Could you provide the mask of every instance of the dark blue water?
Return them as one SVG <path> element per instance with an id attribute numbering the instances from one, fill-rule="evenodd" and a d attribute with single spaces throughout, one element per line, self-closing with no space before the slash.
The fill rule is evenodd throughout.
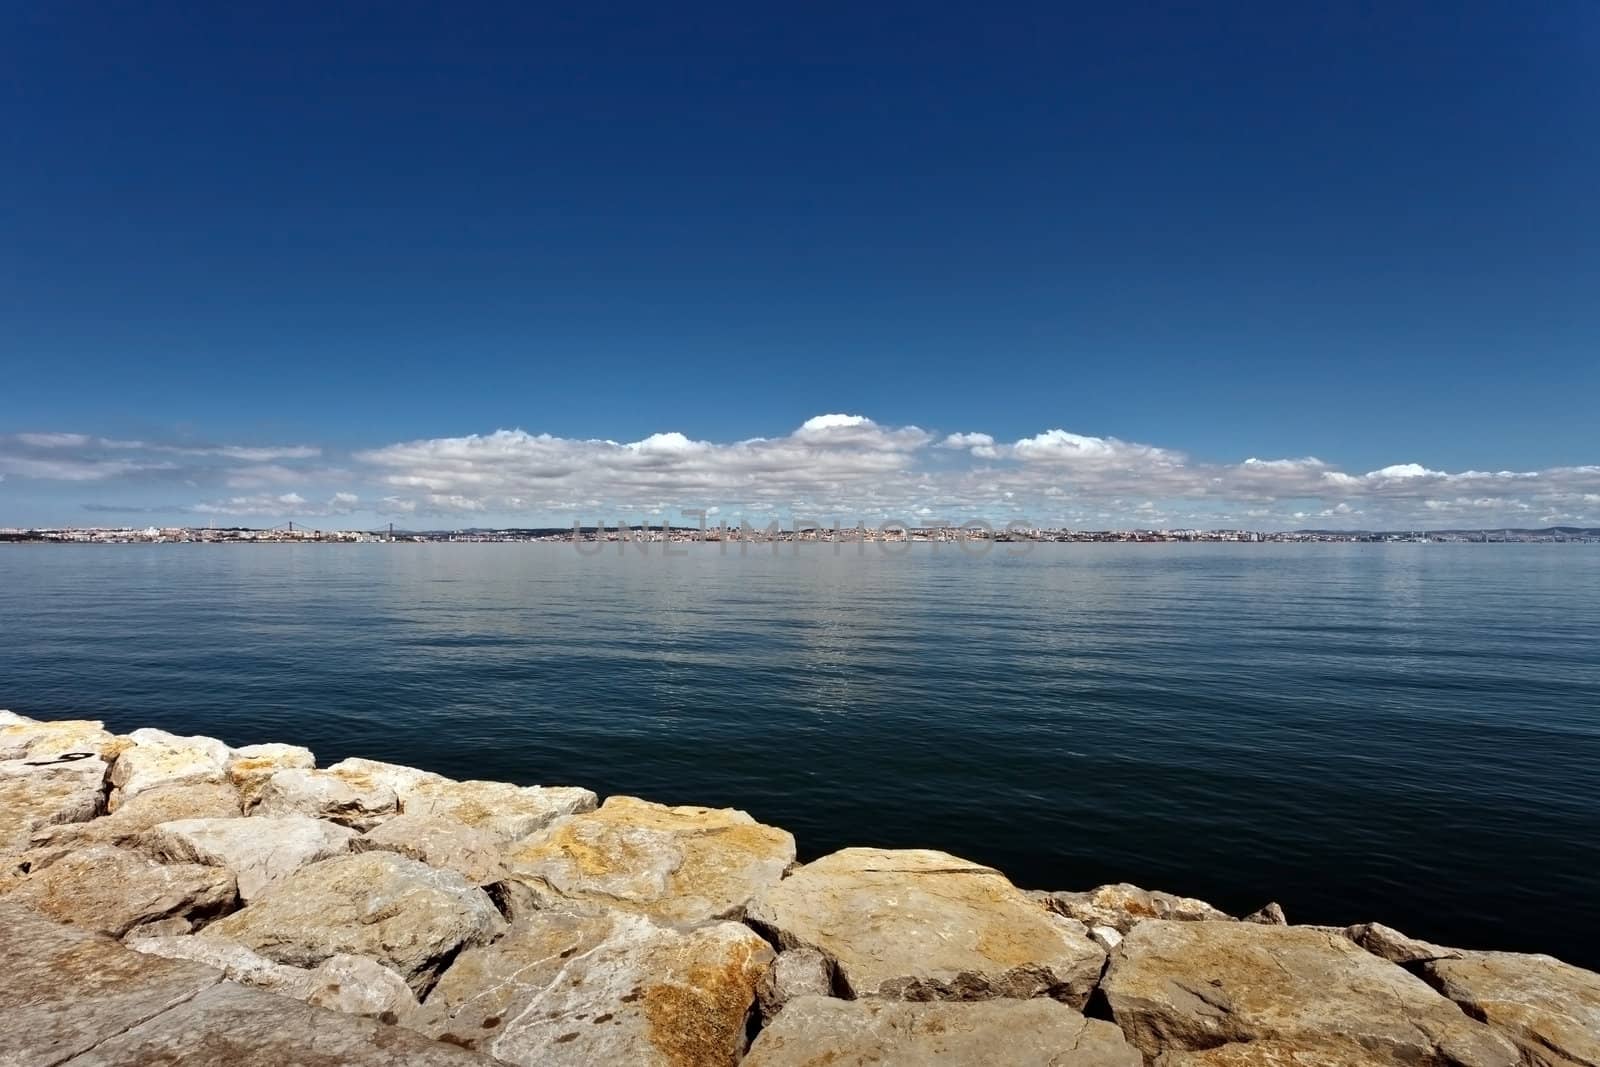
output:
<path id="1" fill-rule="evenodd" d="M 116 730 L 151 725 L 243 743 L 275 739 L 309 744 L 325 762 L 358 753 L 467 777 L 585 786 L 666 801 L 738 806 L 795 832 L 806 857 L 849 844 L 938 847 L 1002 868 L 1025 887 L 1078 888 L 1121 879 L 1199 896 L 1238 912 L 1278 898 L 1296 922 L 1386 921 L 1419 936 L 1470 946 L 1546 951 L 1595 967 L 1600 955 L 1600 548 L 1522 545 L 1292 546 L 1061 545 L 973 559 L 952 548 L 883 552 L 697 548 L 683 558 L 577 554 L 572 546 L 506 545 L 0 547 L 0 705 L 26 714 L 101 716 Z"/>

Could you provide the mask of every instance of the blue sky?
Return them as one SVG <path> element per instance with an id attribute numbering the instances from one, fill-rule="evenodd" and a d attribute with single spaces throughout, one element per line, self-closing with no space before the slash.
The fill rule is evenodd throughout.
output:
<path id="1" fill-rule="evenodd" d="M 818 5 L 786 12 L 754 5 L 473 5 L 140 6 L 12 5 L 0 17 L 6 166 L 0 169 L 0 525 L 224 521 L 455 525 L 716 507 L 725 512 L 1014 517 L 1098 525 L 1600 524 L 1600 196 L 1600 8 L 1588 0 L 1531 4 L 1467 2 L 1394 4 Z M 946 447 L 950 434 L 984 434 L 992 443 Z"/>

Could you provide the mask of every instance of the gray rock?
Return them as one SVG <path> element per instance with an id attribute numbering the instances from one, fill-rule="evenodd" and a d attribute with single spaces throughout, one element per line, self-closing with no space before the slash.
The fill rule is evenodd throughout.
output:
<path id="1" fill-rule="evenodd" d="M 64 856 L 44 868 L 30 872 L 5 890 L 3 900 L 30 907 L 57 921 L 118 937 L 136 926 L 172 917 L 188 918 L 215 915 L 235 903 L 236 887 L 232 873 L 220 868 L 194 864 L 161 864 L 143 854 L 106 845 L 93 845 Z"/>
<path id="2" fill-rule="evenodd" d="M 104 799 L 103 782 L 106 765 L 95 756 L 63 765 L 38 766 L 24 760 L 0 763 L 0 855 L 15 854 L 29 849 L 35 833 L 45 828 L 63 824 L 84 822 L 98 816 Z"/>
<path id="3" fill-rule="evenodd" d="M 929 1000 L 970 1000 L 1000 997 L 1048 996 L 1082 1008 L 1100 975 L 1106 953 L 1076 928 L 1032 901 L 995 870 L 934 850 L 845 849 L 800 868 L 750 905 L 748 920 L 773 936 L 784 949 L 807 947 L 819 950 L 834 963 L 838 978 L 850 996 Z"/>
<path id="4" fill-rule="evenodd" d="M 116 812 L 82 823 L 44 827 L 34 832 L 30 841 L 33 848 L 65 851 L 93 844 L 134 844 L 142 834 L 159 824 L 180 819 L 237 817 L 241 814 L 240 799 L 237 789 L 226 783 L 198 783 L 158 787 L 138 794 L 124 802 Z"/>
<path id="5" fill-rule="evenodd" d="M 597 811 L 565 817 L 507 850 L 504 859 L 510 878 L 528 888 L 542 907 L 622 908 L 674 923 L 741 917 L 747 904 L 759 891 L 776 884 L 795 857 L 794 839 L 788 832 L 760 824 L 743 811 L 686 806 L 668 807 L 629 797 L 610 797 Z"/>
<path id="6" fill-rule="evenodd" d="M 313 969 L 298 968 L 273 962 L 238 943 L 219 937 L 174 936 L 137 938 L 131 934 L 124 942 L 136 951 L 165 958 L 187 960 L 217 969 L 229 980 L 347 1014 L 388 1015 L 395 1020 L 409 1020 L 419 1008 L 415 997 L 403 977 L 369 958 L 344 954 L 332 956 Z"/>
<path id="7" fill-rule="evenodd" d="M 398 813 L 398 797 L 387 785 L 359 781 L 328 771 L 291 769 L 274 772 L 259 788 L 250 812 L 251 816 L 277 816 L 298 815 L 331 821 L 363 831 L 369 830 Z"/>
<path id="8" fill-rule="evenodd" d="M 631 913 L 543 912 L 518 922 L 509 934 L 491 946 L 463 952 L 428 997 L 418 1020 L 425 1032 L 515 1064 L 542 1067 L 624 1064 L 635 1067 L 735 1064 L 745 1047 L 746 1022 L 755 1001 L 755 986 L 774 955 L 769 946 L 747 927 L 726 921 L 680 930 Z"/>
<path id="9" fill-rule="evenodd" d="M 1244 917 L 1242 921 L 1264 925 L 1276 925 L 1280 926 L 1289 925 L 1283 909 L 1277 902 L 1270 902 L 1258 910 Z"/>
<path id="10" fill-rule="evenodd" d="M 203 966 L 141 956 L 108 939 L 51 921 L 23 907 L 0 901 L 0 1063 L 12 1067 L 31 1067 L 58 1064 L 185 1001 L 220 980 L 220 974 Z"/>
<path id="11" fill-rule="evenodd" d="M 1378 923 L 1367 923 L 1349 927 L 1339 932 L 1358 945 L 1375 955 L 1394 963 L 1405 965 L 1438 959 L 1461 958 L 1464 952 L 1411 938 L 1394 929 Z"/>
<path id="12" fill-rule="evenodd" d="M 487 894 L 452 872 L 436 870 L 416 861 L 387 851 L 339 856 L 305 866 L 276 882 L 244 908 L 208 926 L 196 936 L 229 938 L 277 962 L 310 968 L 337 954 L 365 955 L 397 971 L 420 996 L 458 950 L 488 942 L 506 926 Z"/>
<path id="13" fill-rule="evenodd" d="M 327 1011 L 283 997 L 225 982 L 204 990 L 199 995 L 69 1061 L 72 1067 L 124 1067 L 159 1064 L 168 1067 L 341 1067 L 487 1067 L 489 1060 L 435 1041 L 404 1028 Z"/>
<path id="14" fill-rule="evenodd" d="M 343 778 L 358 790 L 384 788 L 394 792 L 397 796 L 406 794 L 425 783 L 446 783 L 451 780 L 439 774 L 410 767 L 362 758 L 349 758 L 340 761 L 327 768 L 328 773 Z"/>
<path id="15" fill-rule="evenodd" d="M 350 841 L 357 836 L 353 829 L 305 816 L 241 817 L 189 819 L 158 824 L 139 838 L 141 847 L 161 860 L 207 864 L 228 868 L 236 877 L 240 899 L 249 902 L 277 880 L 307 864 L 348 852 Z"/>
<path id="16" fill-rule="evenodd" d="M 794 999 L 758 1037 L 743 1063 L 747 1067 L 801 1067 L 888 1064 L 987 1067 L 1142 1067 L 1143 1060 L 1112 1023 L 1088 1019 L 1064 1004 L 1048 999 L 986 1001 L 975 1003 L 912 1003 L 875 1000 L 851 1001 L 811 996 Z"/>
<path id="17" fill-rule="evenodd" d="M 186 919 L 178 917 L 169 918 L 140 924 L 133 927 L 124 934 L 122 939 L 125 945 L 140 940 L 169 937 L 179 937 L 193 933 L 193 923 Z"/>
<path id="18" fill-rule="evenodd" d="M 1190 921 L 1225 920 L 1232 918 L 1204 901 L 1159 891 L 1146 890 L 1126 882 L 1101 886 L 1085 892 L 1042 892 L 1034 895 L 1053 911 L 1081 922 L 1089 927 L 1105 926 L 1125 935 L 1136 923 L 1152 918 Z"/>
<path id="19" fill-rule="evenodd" d="M 1296 1049 L 1326 1050 L 1330 1056 L 1355 1043 L 1383 1062 L 1438 1067 L 1512 1067 L 1519 1059 L 1509 1042 L 1473 1020 L 1403 969 L 1366 952 L 1342 936 L 1308 929 L 1229 922 L 1147 920 L 1134 926 L 1111 956 L 1110 968 L 1099 986 L 1129 1042 L 1151 1057 L 1173 1051 L 1199 1052 L 1232 1042 L 1274 1042 Z"/>
<path id="20" fill-rule="evenodd" d="M 1163 1054 L 1154 1060 L 1154 1067 L 1391 1067 L 1395 1061 L 1385 1054 L 1370 1051 L 1354 1043 L 1327 1044 L 1310 1047 L 1292 1042 L 1265 1040 L 1239 1043 L 1231 1043 L 1200 1051 L 1174 1051 Z"/>
<path id="21" fill-rule="evenodd" d="M 1088 927 L 1087 933 L 1090 938 L 1108 952 L 1120 944 L 1123 939 L 1123 935 L 1113 927 L 1105 926 Z"/>
<path id="22" fill-rule="evenodd" d="M 1516 1043 L 1529 1063 L 1540 1067 L 1595 1067 L 1600 1064 L 1600 974 L 1581 969 L 1549 956 L 1494 952 L 1471 952 L 1454 959 L 1437 959 L 1423 966 L 1424 978 L 1473 1017 L 1483 1020 Z"/>
<path id="23" fill-rule="evenodd" d="M 780 953 L 765 973 L 757 987 L 757 998 L 763 1022 L 769 1022 L 789 1001 L 802 996 L 832 996 L 832 968 L 827 958 L 814 949 L 799 948 Z"/>
<path id="24" fill-rule="evenodd" d="M 163 786 L 225 781 L 225 770 L 230 754 L 227 746 L 217 739 L 201 736 L 180 736 L 156 729 L 138 729 L 127 736 L 128 745 L 116 758 L 110 777 L 112 788 L 108 801 L 108 810 L 114 812 L 124 803 L 137 794 Z"/>
<path id="25" fill-rule="evenodd" d="M 351 842 L 351 850 L 359 852 L 379 850 L 396 852 L 438 868 L 455 871 L 473 885 L 486 885 L 500 881 L 507 875 L 500 859 L 505 843 L 499 835 L 483 829 L 471 827 L 444 816 L 402 813 Z"/>

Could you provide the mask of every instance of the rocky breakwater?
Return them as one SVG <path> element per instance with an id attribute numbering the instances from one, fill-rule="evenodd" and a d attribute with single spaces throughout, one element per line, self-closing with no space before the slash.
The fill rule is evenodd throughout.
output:
<path id="1" fill-rule="evenodd" d="M 1548 957 L 1448 949 L 1372 923 L 1343 929 L 1289 925 L 1274 905 L 1240 921 L 1201 901 L 1119 885 L 1078 892 L 1024 892 L 997 871 L 938 851 L 849 848 L 798 866 L 792 835 L 733 810 L 666 806 L 574 788 L 453 781 L 425 771 L 359 759 L 320 768 L 309 750 L 279 743 L 242 746 L 148 729 L 115 736 L 93 721 L 36 721 L 0 711 L 0 1064 L 615 1064 L 646 1065 L 1047 1064 L 1066 1067 L 1600 1066 L 1600 977 Z"/>

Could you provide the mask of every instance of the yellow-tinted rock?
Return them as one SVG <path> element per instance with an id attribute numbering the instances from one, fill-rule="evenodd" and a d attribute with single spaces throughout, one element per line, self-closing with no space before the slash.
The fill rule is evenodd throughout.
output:
<path id="1" fill-rule="evenodd" d="M 1424 976 L 1444 994 L 1476 1018 L 1480 1018 L 1518 1043 L 1530 1063 L 1552 1067 L 1588 1067 L 1600 1063 L 1600 975 L 1565 963 L 1550 956 L 1495 952 L 1471 952 L 1458 959 L 1442 959 L 1426 965 Z"/>
<path id="2" fill-rule="evenodd" d="M 620 908 L 675 922 L 741 917 L 748 902 L 762 890 L 777 883 L 796 855 L 793 837 L 788 832 L 758 823 L 743 811 L 685 806 L 669 807 L 627 797 L 611 797 L 595 812 L 567 817 L 508 849 L 504 861 L 512 880 L 528 887 L 544 903 Z"/>
<path id="3" fill-rule="evenodd" d="M 773 957 L 770 947 L 746 926 L 725 922 L 678 930 L 633 913 L 537 912 L 515 923 L 509 934 L 491 946 L 465 951 L 439 981 L 417 1019 L 424 1032 L 519 1065 L 557 1067 L 598 1064 L 624 1064 L 635 1067 L 733 1067 L 744 1050 L 746 1023 L 755 1000 L 755 986 Z"/>

